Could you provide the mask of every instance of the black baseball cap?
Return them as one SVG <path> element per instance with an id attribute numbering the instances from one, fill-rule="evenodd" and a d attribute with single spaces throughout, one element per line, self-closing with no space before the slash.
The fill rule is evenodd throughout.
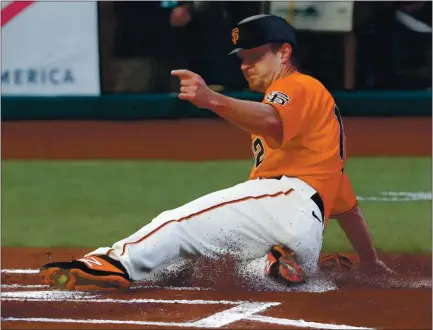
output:
<path id="1" fill-rule="evenodd" d="M 296 34 L 294 29 L 284 18 L 274 15 L 261 14 L 246 18 L 239 22 L 232 31 L 232 44 L 233 48 L 229 55 L 235 54 L 244 49 L 249 49 L 261 46 L 269 43 L 288 42 L 294 50 L 296 46 Z"/>

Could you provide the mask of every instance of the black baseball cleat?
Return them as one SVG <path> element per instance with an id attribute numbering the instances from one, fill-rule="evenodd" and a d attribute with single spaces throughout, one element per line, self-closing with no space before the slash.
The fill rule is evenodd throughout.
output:
<path id="1" fill-rule="evenodd" d="M 129 289 L 131 282 L 126 270 L 120 262 L 104 255 L 92 256 L 68 262 L 56 262 L 47 264 L 41 267 L 39 273 L 43 283 L 55 288 L 63 290 L 92 291 L 109 291 Z"/>

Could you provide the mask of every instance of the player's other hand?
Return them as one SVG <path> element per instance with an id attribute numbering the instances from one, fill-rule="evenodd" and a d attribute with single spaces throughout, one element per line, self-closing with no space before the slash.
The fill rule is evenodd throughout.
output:
<path id="1" fill-rule="evenodd" d="M 363 273 L 370 275 L 378 276 L 379 275 L 396 275 L 397 273 L 391 269 L 382 261 L 378 259 L 375 259 L 377 260 L 367 262 L 365 261 L 361 261 L 360 264 L 359 270 Z"/>
<path id="2" fill-rule="evenodd" d="M 199 108 L 209 108 L 211 97 L 214 92 L 209 88 L 201 76 L 191 71 L 182 69 L 180 70 L 174 70 L 170 73 L 174 76 L 178 77 L 180 80 L 180 92 L 178 96 L 180 100 L 185 100 L 189 101 L 195 105 Z"/>

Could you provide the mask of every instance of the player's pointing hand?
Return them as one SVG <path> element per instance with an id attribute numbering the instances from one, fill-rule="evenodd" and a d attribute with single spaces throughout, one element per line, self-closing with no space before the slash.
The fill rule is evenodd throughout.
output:
<path id="1" fill-rule="evenodd" d="M 177 76 L 180 80 L 180 92 L 178 96 L 180 100 L 185 100 L 189 101 L 195 105 L 200 108 L 209 108 L 211 96 L 213 92 L 207 85 L 201 76 L 191 71 L 182 69 L 180 70 L 174 70 L 170 73 L 174 76 Z"/>

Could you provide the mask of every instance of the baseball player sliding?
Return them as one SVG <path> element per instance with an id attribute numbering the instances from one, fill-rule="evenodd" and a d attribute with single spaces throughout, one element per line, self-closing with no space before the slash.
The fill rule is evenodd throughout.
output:
<path id="1" fill-rule="evenodd" d="M 241 61 L 241 69 L 251 90 L 266 93 L 263 102 L 257 102 L 234 99 L 212 91 L 198 74 L 185 70 L 176 70 L 171 73 L 180 79 L 179 99 L 188 101 L 201 108 L 210 110 L 239 128 L 251 133 L 254 163 L 248 180 L 232 187 L 209 194 L 177 208 L 163 212 L 134 234 L 117 242 L 111 247 L 101 247 L 78 260 L 50 263 L 40 268 L 40 275 L 44 283 L 61 289 L 76 290 L 108 290 L 129 288 L 132 281 L 145 280 L 151 271 L 185 255 L 203 255 L 216 258 L 228 255 L 242 261 L 256 259 L 267 255 L 265 274 L 279 277 L 290 283 L 300 283 L 317 270 L 324 229 L 339 192 L 345 158 L 345 138 L 341 118 L 333 97 L 319 81 L 298 71 L 293 61 L 296 42 L 294 29 L 283 19 L 272 15 L 257 15 L 239 22 L 232 32 L 233 49 L 229 55 L 237 54 Z"/>

